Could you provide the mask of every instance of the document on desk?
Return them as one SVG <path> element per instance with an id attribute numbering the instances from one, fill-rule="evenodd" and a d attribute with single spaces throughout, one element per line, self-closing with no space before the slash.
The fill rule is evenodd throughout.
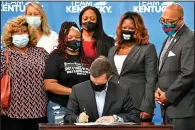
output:
<path id="1" fill-rule="evenodd" d="M 100 123 L 91 122 L 87 123 L 73 123 L 76 125 L 88 126 L 97 125 L 111 125 L 109 126 L 116 125 L 134 125 L 137 123 L 129 122 L 120 122 L 106 123 Z"/>

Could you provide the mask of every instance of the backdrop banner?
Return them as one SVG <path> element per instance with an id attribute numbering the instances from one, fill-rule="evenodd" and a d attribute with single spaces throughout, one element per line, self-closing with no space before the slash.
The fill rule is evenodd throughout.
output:
<path id="1" fill-rule="evenodd" d="M 155 44 L 156 49 L 159 54 L 163 42 L 167 35 L 163 32 L 161 24 L 159 22 L 162 12 L 165 7 L 172 2 L 149 1 L 124 2 L 110 2 L 112 1 L 106 2 L 84 1 L 56 2 L 50 1 L 52 2 L 39 2 L 42 6 L 47 16 L 48 21 L 50 26 L 52 30 L 56 31 L 58 33 L 60 29 L 61 23 L 65 21 L 75 21 L 79 26 L 79 14 L 82 9 L 87 6 L 94 6 L 98 8 L 102 15 L 104 29 L 107 34 L 115 38 L 116 27 L 122 14 L 128 11 L 132 11 L 139 12 L 143 18 L 146 26 L 149 32 L 150 40 L 151 43 Z M 1 36 L 3 31 L 5 23 L 9 20 L 19 15 L 24 15 L 25 7 L 28 2 L 13 2 L 7 1 L 5 2 L 1 2 Z M 184 18 L 185 22 L 190 28 L 194 29 L 194 2 L 178 2 L 184 9 Z M 155 115 L 153 121 L 156 123 L 162 121 L 160 114 L 160 109 L 158 103 L 155 111 Z M 1 44 L 1 49 L 3 49 L 3 44 Z"/>

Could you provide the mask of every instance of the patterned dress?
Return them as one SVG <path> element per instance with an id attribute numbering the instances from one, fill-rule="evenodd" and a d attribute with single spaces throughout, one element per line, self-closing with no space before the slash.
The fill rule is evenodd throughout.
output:
<path id="1" fill-rule="evenodd" d="M 43 48 L 35 47 L 29 47 L 26 51 L 26 56 L 23 55 L 17 51 L 7 48 L 7 49 L 9 53 L 9 66 L 8 64 L 9 73 L 11 77 L 11 88 L 10 103 L 8 108 L 1 111 L 4 113 L 2 114 L 11 118 L 24 119 L 39 118 L 44 117 L 46 116 L 47 98 L 44 88 L 44 81 L 45 63 L 48 58 L 48 54 Z M 4 71 L 5 70 L 6 60 L 5 54 L 1 51 L 1 78 Z"/>

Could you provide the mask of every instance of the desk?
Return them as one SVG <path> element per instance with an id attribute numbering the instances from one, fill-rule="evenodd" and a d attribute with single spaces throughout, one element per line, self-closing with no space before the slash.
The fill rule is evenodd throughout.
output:
<path id="1" fill-rule="evenodd" d="M 54 124 L 39 124 L 39 126 L 40 130 L 103 130 L 101 129 L 106 130 L 173 130 L 173 126 L 171 125 L 160 125 L 148 124 L 132 125 L 126 125 L 118 126 L 120 125 L 108 126 L 99 125 L 95 126 L 79 126 L 67 124 L 68 125 L 62 125 L 58 124 L 60 125 Z"/>

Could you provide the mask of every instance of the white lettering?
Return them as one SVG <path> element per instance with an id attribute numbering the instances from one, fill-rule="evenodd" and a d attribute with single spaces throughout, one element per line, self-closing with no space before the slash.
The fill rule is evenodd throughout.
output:
<path id="1" fill-rule="evenodd" d="M 113 12 L 111 10 L 111 6 L 106 6 L 107 12 L 109 13 Z"/>
<path id="2" fill-rule="evenodd" d="M 74 6 L 79 6 L 80 4 L 80 2 L 74 2 Z"/>
<path id="3" fill-rule="evenodd" d="M 141 3 L 140 0 L 138 5 L 141 6 L 142 1 Z"/>
<path id="4" fill-rule="evenodd" d="M 23 2 L 1 2 L 1 11 L 4 12 L 10 12 L 8 11 L 13 12 L 24 12 L 25 10 L 25 6 Z"/>
<path id="5" fill-rule="evenodd" d="M 146 2 L 147 6 L 153 6 L 153 2 Z"/>
<path id="6" fill-rule="evenodd" d="M 82 7 L 78 6 L 66 6 L 66 12 L 69 13 L 77 13 L 81 12 L 81 10 L 86 6 L 80 6 Z"/>
<path id="7" fill-rule="evenodd" d="M 77 11 L 78 13 L 82 11 L 82 9 L 86 7 L 87 6 L 81 6 L 80 9 L 79 7 Z"/>
<path id="8" fill-rule="evenodd" d="M 158 2 L 153 2 L 154 7 L 155 6 L 159 6 L 161 4 Z"/>
<path id="9" fill-rule="evenodd" d="M 92 6 L 92 2 L 86 2 L 86 6 Z"/>
<path id="10" fill-rule="evenodd" d="M 66 6 L 66 11 L 67 13 L 71 12 L 71 7 L 73 6 Z"/>
<path id="11" fill-rule="evenodd" d="M 7 11 L 7 6 L 9 5 L 1 5 L 1 11 Z"/>
<path id="12" fill-rule="evenodd" d="M 161 5 L 160 2 L 153 2 L 149 1 L 151 2 L 140 2 L 139 1 L 138 6 L 133 6 L 133 10 L 136 12 L 143 13 L 147 12 L 150 13 L 157 13 L 162 12 L 165 8 L 167 4 L 168 3 L 163 2 Z"/>
<path id="13" fill-rule="evenodd" d="M 77 10 L 78 6 L 72 6 L 72 8 L 71 12 L 76 13 L 77 13 Z"/>
<path id="14" fill-rule="evenodd" d="M 82 9 L 87 6 L 93 6 L 92 2 L 71 2 L 71 6 L 66 6 L 66 12 L 69 13 L 77 13 L 81 12 Z M 111 13 L 112 12 L 111 9 L 113 7 L 109 6 L 106 6 L 107 2 L 103 4 L 99 4 L 98 2 L 95 2 L 94 5 L 97 9 L 98 8 L 101 13 Z"/>
<path id="15" fill-rule="evenodd" d="M 147 2 L 140 2 L 143 3 L 139 6 L 143 5 L 141 6 L 147 6 Z"/>
<path id="16" fill-rule="evenodd" d="M 105 8 L 104 10 L 105 6 L 96 6 L 96 8 L 98 8 L 100 12 L 105 13 Z"/>
<path id="17" fill-rule="evenodd" d="M 3 1 L 2 0 L 1 5 L 4 5 L 11 4 L 6 1 Z"/>
<path id="18" fill-rule="evenodd" d="M 144 10 L 145 6 L 140 6 L 140 12 L 144 12 Z"/>
<path id="19" fill-rule="evenodd" d="M 141 7 L 139 6 L 134 6 L 133 9 L 134 12 L 139 12 L 138 7 Z"/>
<path id="20" fill-rule="evenodd" d="M 92 6 L 92 2 L 81 2 L 80 6 Z"/>
<path id="21" fill-rule="evenodd" d="M 10 2 L 10 4 L 17 4 L 17 2 Z"/>
<path id="22" fill-rule="evenodd" d="M 164 10 L 166 7 L 167 6 L 162 6 L 161 9 L 163 12 Z"/>
<path id="23" fill-rule="evenodd" d="M 14 10 L 15 5 L 8 5 L 8 10 L 13 12 Z M 17 11 L 16 10 L 16 12 L 17 12 Z"/>

